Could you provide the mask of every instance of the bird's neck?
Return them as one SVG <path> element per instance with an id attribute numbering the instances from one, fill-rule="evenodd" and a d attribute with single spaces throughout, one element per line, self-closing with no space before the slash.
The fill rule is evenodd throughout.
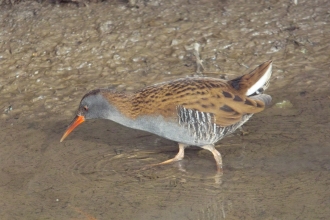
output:
<path id="1" fill-rule="evenodd" d="M 109 103 L 113 108 L 122 114 L 127 117 L 129 117 L 131 116 L 132 108 L 131 100 L 132 96 L 131 94 L 123 92 L 119 92 L 112 90 L 108 90 L 105 92 L 101 92 L 103 96 Z"/>

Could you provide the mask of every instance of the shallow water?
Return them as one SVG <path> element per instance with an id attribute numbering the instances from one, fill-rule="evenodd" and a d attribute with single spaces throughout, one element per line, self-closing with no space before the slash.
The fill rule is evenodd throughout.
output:
<path id="1" fill-rule="evenodd" d="M 330 77 L 329 47 L 330 43 L 330 1 L 298 1 L 297 6 L 288 0 L 247 2 L 243 1 L 178 1 L 161 1 L 139 2 L 137 7 L 131 7 L 121 2 L 106 2 L 79 7 L 73 4 L 57 6 L 27 2 L 0 9 L 0 86 L 2 107 L 0 137 L 0 195 L 1 219 L 327 219 L 330 214 L 330 134 L 330 95 L 329 91 Z M 201 45 L 201 55 L 207 76 L 233 78 L 247 72 L 267 60 L 273 59 L 273 76 L 267 93 L 273 97 L 273 105 L 265 111 L 254 116 L 243 128 L 249 134 L 241 136 L 239 132 L 220 141 L 217 147 L 223 156 L 224 174 L 220 177 L 215 175 L 215 164 L 211 154 L 198 148 L 187 148 L 184 160 L 179 163 L 142 170 L 144 166 L 171 158 L 178 152 L 177 144 L 148 133 L 127 128 L 110 121 L 95 120 L 86 122 L 74 131 L 63 143 L 58 142 L 66 127 L 71 120 L 82 96 L 91 89 L 108 87 L 131 91 L 151 84 L 194 74 L 196 67 L 191 45 L 196 42 Z"/>

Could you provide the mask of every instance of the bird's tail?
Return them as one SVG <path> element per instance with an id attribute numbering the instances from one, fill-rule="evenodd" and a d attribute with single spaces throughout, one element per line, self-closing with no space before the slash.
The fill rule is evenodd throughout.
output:
<path id="1" fill-rule="evenodd" d="M 229 81 L 229 84 L 241 94 L 243 94 L 247 96 L 250 96 L 254 94 L 258 94 L 262 92 L 266 89 L 268 88 L 269 82 L 272 72 L 272 61 L 270 60 L 258 66 L 258 67 L 248 74 L 246 74 L 235 79 Z"/>
<path id="2" fill-rule="evenodd" d="M 269 106 L 272 100 L 271 96 L 266 94 L 260 94 L 258 95 L 248 97 L 250 98 L 250 99 L 262 101 L 265 105 L 265 106 Z"/>

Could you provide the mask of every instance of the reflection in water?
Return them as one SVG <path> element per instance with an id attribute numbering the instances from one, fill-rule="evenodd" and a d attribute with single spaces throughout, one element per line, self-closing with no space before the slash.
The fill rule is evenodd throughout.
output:
<path id="1" fill-rule="evenodd" d="M 215 1 L 191 2 L 180 1 L 149 1 L 139 7 L 130 7 L 120 2 L 107 1 L 82 7 L 71 5 L 52 6 L 46 3 L 22 2 L 9 8 L 1 7 L 0 20 L 2 29 L 0 35 L 1 105 L 3 109 L 0 140 L 0 199 L 2 219 L 240 219 L 327 219 L 330 213 L 329 171 L 330 167 L 329 124 L 329 38 L 327 34 L 329 1 L 307 1 L 296 5 L 288 0 L 251 2 L 239 1 Z M 273 104 L 268 110 L 253 117 L 244 128 L 245 135 L 241 136 L 238 132 L 218 143 L 224 162 L 224 171 L 221 178 L 215 178 L 214 163 L 209 151 L 189 149 L 181 163 L 141 170 L 145 166 L 171 158 L 178 152 L 176 143 L 139 131 L 132 130 L 109 121 L 91 121 L 80 127 L 63 144 L 58 141 L 83 94 L 95 88 L 111 87 L 120 90 L 132 91 L 154 83 L 192 75 L 196 69 L 195 55 L 185 47 L 196 42 L 200 44 L 200 55 L 203 67 L 210 77 L 222 76 L 233 78 L 249 71 L 245 66 L 250 68 L 270 59 L 274 61 L 274 71 L 269 92 L 274 98 Z M 289 106 L 281 108 L 284 100 Z"/>

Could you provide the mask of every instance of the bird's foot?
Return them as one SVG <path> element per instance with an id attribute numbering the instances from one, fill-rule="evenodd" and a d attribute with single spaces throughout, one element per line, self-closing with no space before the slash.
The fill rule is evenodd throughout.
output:
<path id="1" fill-rule="evenodd" d="M 171 159 L 164 161 L 160 163 L 148 165 L 143 169 L 146 169 L 157 166 L 162 165 L 168 164 L 182 160 L 184 157 L 184 150 L 187 146 L 187 145 L 179 143 L 179 151 L 175 157 Z"/>

